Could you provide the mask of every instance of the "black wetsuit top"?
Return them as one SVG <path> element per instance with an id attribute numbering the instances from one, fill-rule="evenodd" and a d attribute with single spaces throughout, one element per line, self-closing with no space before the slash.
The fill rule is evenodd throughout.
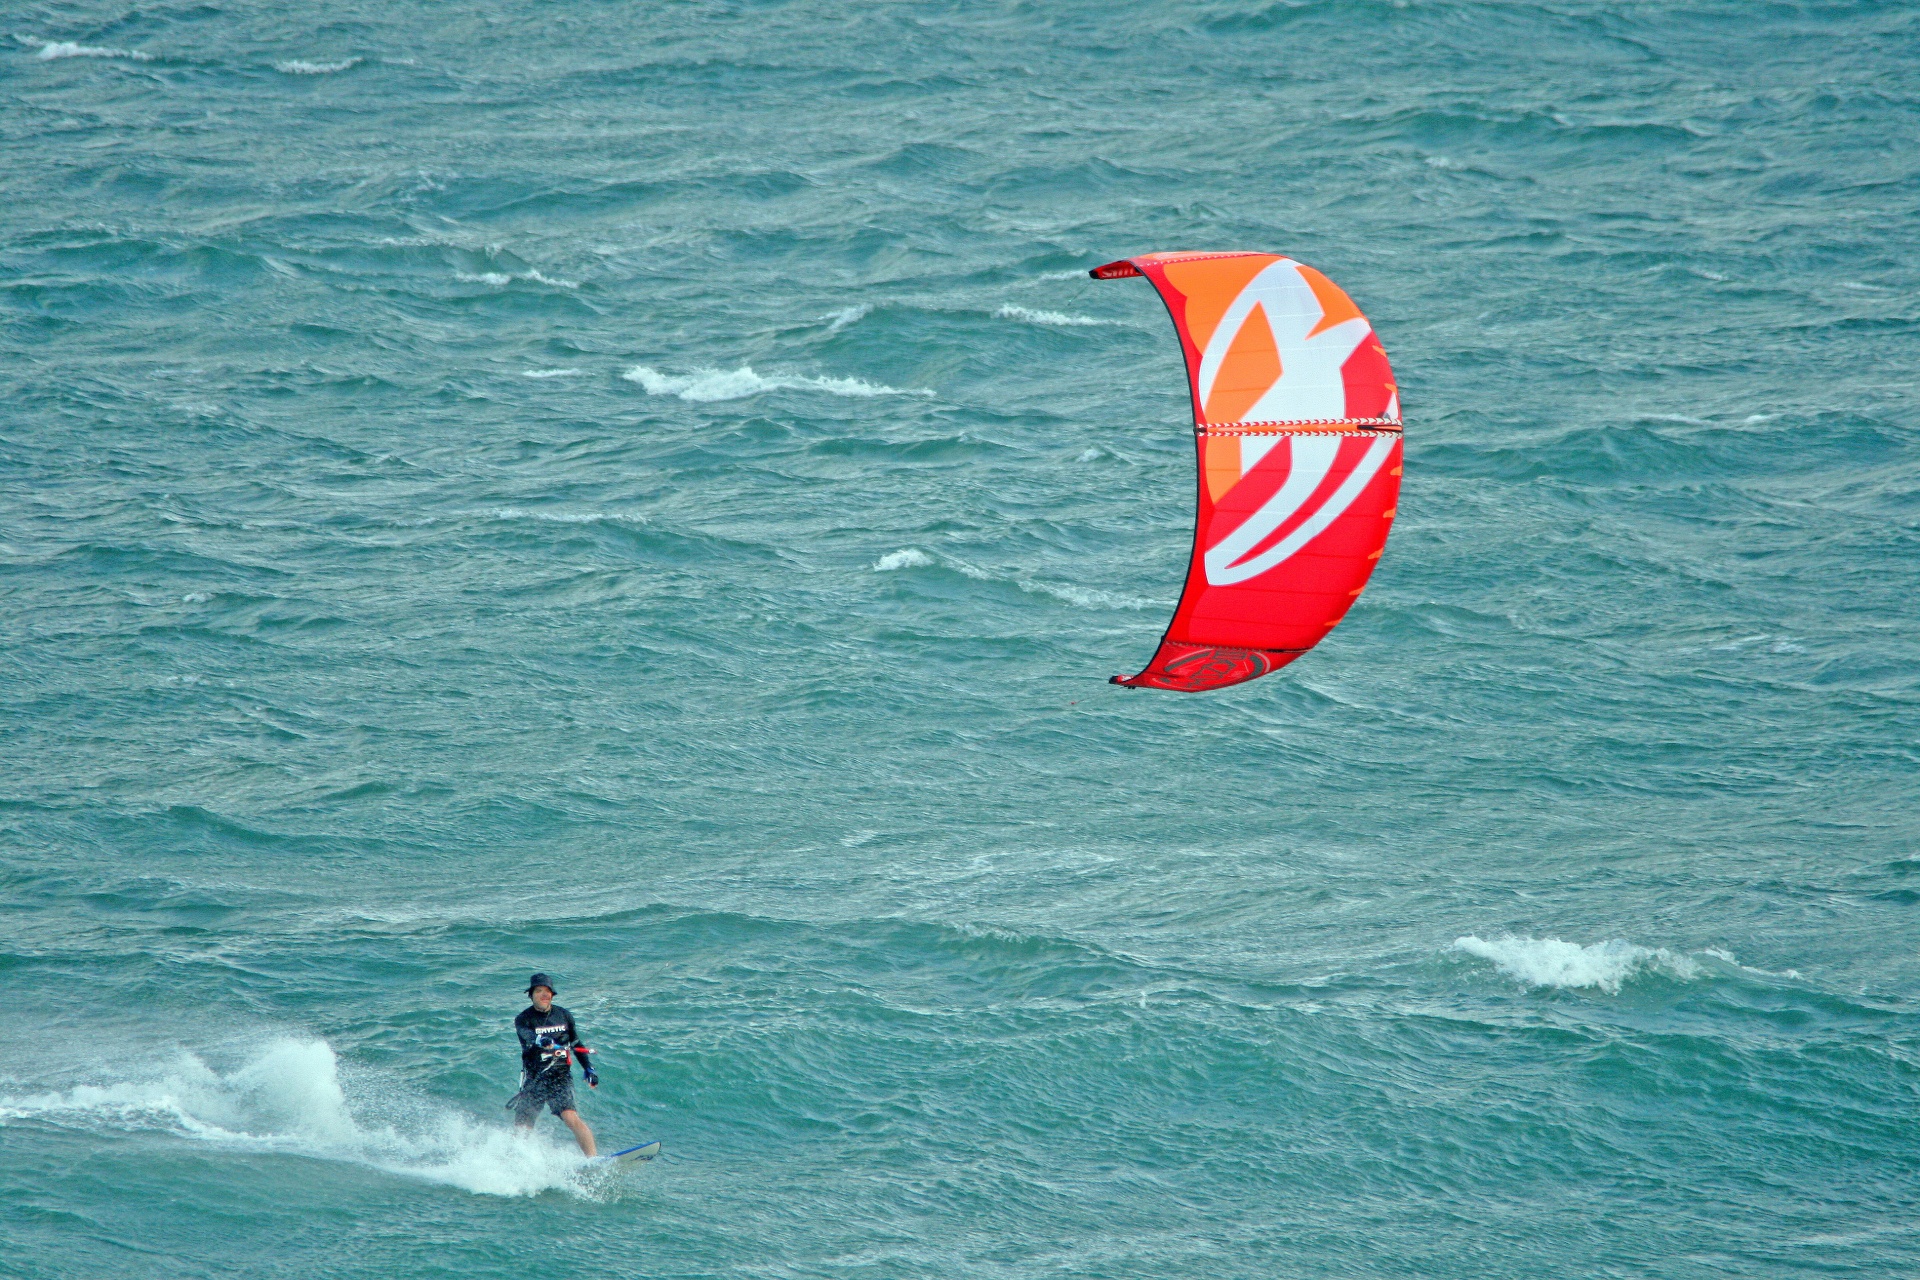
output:
<path id="1" fill-rule="evenodd" d="M 573 1016 L 561 1006 L 554 1003 L 545 1014 L 530 1006 L 517 1016 L 514 1023 L 520 1044 L 523 1069 L 530 1080 L 548 1072 L 569 1077 L 571 1073 L 565 1053 L 569 1048 L 579 1059 L 583 1070 L 590 1070 L 587 1047 L 580 1043 Z M 552 1040 L 553 1048 L 543 1049 L 537 1042 L 542 1035 Z"/>

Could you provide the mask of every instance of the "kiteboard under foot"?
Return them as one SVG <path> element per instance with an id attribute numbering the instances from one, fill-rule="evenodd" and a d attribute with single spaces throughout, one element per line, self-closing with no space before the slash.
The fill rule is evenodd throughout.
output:
<path id="1" fill-rule="evenodd" d="M 661 1153 L 661 1141 L 656 1139 L 606 1155 L 592 1157 L 587 1161 L 591 1165 L 601 1166 L 642 1162 L 651 1160 Z"/>

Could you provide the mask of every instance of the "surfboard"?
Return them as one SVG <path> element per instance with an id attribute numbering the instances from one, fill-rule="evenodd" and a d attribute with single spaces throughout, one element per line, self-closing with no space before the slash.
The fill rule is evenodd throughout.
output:
<path id="1" fill-rule="evenodd" d="M 588 1163 L 600 1165 L 635 1163 L 651 1160 L 661 1153 L 661 1141 L 656 1139 L 606 1155 L 591 1158 Z"/>

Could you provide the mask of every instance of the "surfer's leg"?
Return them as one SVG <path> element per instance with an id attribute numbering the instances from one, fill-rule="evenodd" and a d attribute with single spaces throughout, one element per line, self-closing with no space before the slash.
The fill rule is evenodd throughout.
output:
<path id="1" fill-rule="evenodd" d="M 568 1109 L 561 1112 L 559 1117 L 573 1133 L 585 1155 L 591 1158 L 597 1154 L 594 1137 L 590 1129 L 575 1110 Z"/>
<path id="2" fill-rule="evenodd" d="M 520 1091 L 508 1102 L 514 1113 L 514 1127 L 516 1131 L 530 1132 L 534 1127 L 544 1099 L 538 1080 L 530 1080 L 524 1083 Z"/>

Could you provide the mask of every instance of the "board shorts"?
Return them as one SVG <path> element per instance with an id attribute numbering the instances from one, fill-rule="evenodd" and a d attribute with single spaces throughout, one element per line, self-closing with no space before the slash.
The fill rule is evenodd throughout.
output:
<path id="1" fill-rule="evenodd" d="M 555 1072 L 541 1075 L 528 1082 L 514 1100 L 516 1119 L 530 1121 L 544 1104 L 555 1117 L 569 1110 L 576 1110 L 570 1071 L 564 1074 Z"/>

